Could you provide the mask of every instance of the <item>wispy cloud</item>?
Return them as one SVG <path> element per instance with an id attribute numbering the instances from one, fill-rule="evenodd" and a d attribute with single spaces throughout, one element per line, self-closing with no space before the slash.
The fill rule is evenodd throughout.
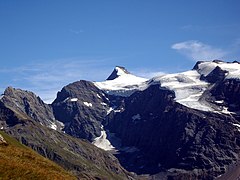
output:
<path id="1" fill-rule="evenodd" d="M 82 30 L 69 29 L 69 32 L 74 34 L 79 35 L 79 34 L 85 32 Z"/>
<path id="2" fill-rule="evenodd" d="M 140 77 L 146 78 L 149 79 L 154 77 L 159 76 L 166 74 L 167 73 L 160 70 L 158 72 L 157 70 L 145 69 L 139 69 L 131 71 L 131 73 Z"/>
<path id="3" fill-rule="evenodd" d="M 0 75 L 7 77 L 8 79 L 6 86 L 10 85 L 16 87 L 26 89 L 32 91 L 41 97 L 45 102 L 49 103 L 53 101 L 56 96 L 57 92 L 64 86 L 72 82 L 84 79 L 94 81 L 104 80 L 108 76 L 110 72 L 113 67 L 106 66 L 106 61 L 109 61 L 111 59 L 97 58 L 91 59 L 71 58 L 68 59 L 52 60 L 48 62 L 44 60 L 43 62 L 39 61 L 31 64 L 25 65 L 21 67 L 4 69 L 0 69 Z M 1 91 L 2 89 L 7 87 L 0 87 Z M 4 86 L 3 82 L 0 86 Z"/>
<path id="4" fill-rule="evenodd" d="M 171 48 L 175 50 L 193 60 L 205 60 L 220 59 L 227 55 L 228 53 L 228 52 L 219 48 L 212 47 L 211 45 L 205 44 L 199 41 L 193 40 L 189 40 L 191 41 L 186 41 L 177 43 L 172 45 Z"/>

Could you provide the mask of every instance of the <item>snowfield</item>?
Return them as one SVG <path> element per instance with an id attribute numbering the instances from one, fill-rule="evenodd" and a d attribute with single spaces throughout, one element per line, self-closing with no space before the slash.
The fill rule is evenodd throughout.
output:
<path id="1" fill-rule="evenodd" d="M 102 125 L 101 128 L 101 135 L 99 137 L 95 138 L 95 140 L 91 143 L 98 147 L 106 151 L 115 150 L 115 148 L 110 142 L 107 138 L 107 134 Z"/>
<path id="2" fill-rule="evenodd" d="M 223 70 L 227 71 L 226 75 L 226 79 L 234 78 L 235 79 L 240 79 L 240 64 L 236 62 L 232 63 L 220 62 L 202 62 L 198 64 L 198 70 L 192 70 L 179 73 L 169 74 L 162 75 L 154 77 L 149 80 L 144 78 L 138 77 L 126 72 L 117 66 L 115 69 L 117 72 L 118 77 L 112 80 L 108 80 L 101 82 L 95 82 L 94 84 L 100 89 L 104 91 L 109 94 L 117 95 L 122 96 L 129 96 L 136 91 L 141 91 L 146 89 L 150 86 L 156 84 L 160 84 L 162 88 L 163 86 L 175 92 L 175 100 L 179 103 L 190 108 L 205 111 L 211 111 L 223 113 L 227 114 L 232 113 L 225 110 L 227 109 L 219 110 L 213 109 L 209 104 L 203 100 L 200 100 L 205 90 L 209 88 L 211 84 L 207 83 L 206 81 L 200 80 L 201 75 L 206 76 L 214 70 L 218 66 Z"/>
<path id="3" fill-rule="evenodd" d="M 118 77 L 112 80 L 108 80 L 101 82 L 95 82 L 94 84 L 100 89 L 110 94 L 113 94 L 123 96 L 128 96 L 132 94 L 135 91 L 142 88 L 140 87 L 144 86 L 142 84 L 148 80 L 148 79 L 143 78 L 135 76 L 136 75 L 129 74 L 123 71 L 121 68 L 117 67 L 115 69 L 117 72 Z"/>
<path id="4" fill-rule="evenodd" d="M 218 66 L 223 70 L 227 71 L 225 75 L 225 79 L 233 78 L 240 79 L 240 63 L 210 62 L 202 62 L 198 64 L 198 68 L 192 70 L 179 73 L 168 74 L 160 75 L 148 80 L 144 78 L 138 77 L 124 71 L 120 68 L 115 69 L 118 75 L 115 79 L 111 80 L 107 80 L 102 82 L 95 82 L 94 84 L 100 89 L 104 91 L 109 94 L 121 96 L 129 96 L 136 91 L 142 91 L 153 85 L 159 85 L 175 92 L 175 101 L 187 107 L 203 111 L 210 111 L 215 113 L 232 115 L 234 113 L 228 111 L 227 107 L 224 107 L 224 102 L 222 99 L 214 102 L 219 105 L 217 108 L 212 106 L 202 98 L 205 91 L 212 87 L 212 84 L 200 79 L 202 75 L 206 77 L 210 73 Z M 101 135 L 94 140 L 93 143 L 96 146 L 107 151 L 119 152 L 117 151 L 134 152 L 139 150 L 134 147 L 121 147 L 121 141 L 116 138 L 113 133 L 106 132 L 102 125 Z M 136 122 L 142 119 L 141 114 L 134 114 L 131 118 L 132 122 Z M 107 114 L 113 111 L 116 113 L 119 113 L 123 110 L 119 109 L 114 109 L 117 107 L 109 107 Z M 231 124 L 234 126 L 240 131 L 240 124 Z M 101 105 L 106 106 L 106 104 L 102 102 Z M 105 96 L 104 94 L 101 95 Z"/>
<path id="5" fill-rule="evenodd" d="M 199 64 L 199 68 L 198 72 L 201 74 L 205 75 L 205 76 L 209 74 L 212 70 L 218 66 L 223 70 L 229 71 L 228 72 L 226 77 L 227 79 L 234 78 L 240 79 L 240 64 L 236 62 L 234 63 L 218 62 L 219 63 L 213 62 L 201 62 L 203 63 Z"/>
<path id="6" fill-rule="evenodd" d="M 192 71 L 187 71 L 182 73 L 170 74 L 165 75 L 157 77 L 156 77 L 152 79 L 154 84 L 159 83 L 160 83 L 162 87 L 165 87 L 169 89 L 174 91 L 176 96 L 175 100 L 181 104 L 182 104 L 188 107 L 195 109 L 207 111 L 212 111 L 213 109 L 199 100 L 203 93 L 208 87 L 209 85 L 207 82 L 199 80 L 201 75 L 195 70 L 190 70 Z"/>
<path id="7" fill-rule="evenodd" d="M 117 138 L 114 133 L 107 132 L 105 131 L 103 126 L 101 126 L 101 135 L 99 137 L 95 138 L 92 144 L 106 151 L 111 151 L 111 152 L 116 154 L 120 152 L 121 151 L 123 151 L 127 153 L 133 153 L 140 150 L 133 146 L 129 147 L 125 146 L 122 146 L 122 144 L 121 139 Z"/>

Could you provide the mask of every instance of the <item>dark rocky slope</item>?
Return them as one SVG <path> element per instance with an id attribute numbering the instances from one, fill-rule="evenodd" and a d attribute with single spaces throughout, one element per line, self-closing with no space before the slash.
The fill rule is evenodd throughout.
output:
<path id="1" fill-rule="evenodd" d="M 169 178 L 183 179 L 190 178 L 212 179 L 225 172 L 228 166 L 239 159 L 240 147 L 240 134 L 238 129 L 232 124 L 238 122 L 230 116 L 200 111 L 188 108 L 174 101 L 174 92 L 154 84 L 144 91 L 135 93 L 125 100 L 125 109 L 122 113 L 117 113 L 109 118 L 107 122 L 109 130 L 115 133 L 121 139 L 124 146 L 135 146 L 141 151 L 136 154 L 141 154 L 142 157 L 136 156 L 134 160 L 130 161 L 136 165 L 130 166 L 128 170 L 140 173 L 150 173 L 155 174 L 165 171 Z M 128 160 L 124 159 L 125 164 L 129 164 Z"/>
<path id="2" fill-rule="evenodd" d="M 104 119 L 107 114 L 107 110 L 109 109 L 109 100 L 102 91 L 95 87 L 92 82 L 85 81 L 81 80 L 83 81 L 78 81 L 73 83 L 66 86 L 58 93 L 56 98 L 52 105 L 56 119 L 64 123 L 65 126 L 63 130 L 68 134 L 75 137 L 86 139 L 92 142 L 96 137 L 100 136 L 101 127 L 101 123 Z"/>
<path id="3" fill-rule="evenodd" d="M 238 79 L 225 79 L 220 83 L 216 84 L 211 90 L 211 96 L 215 97 L 215 100 L 222 102 L 220 105 L 228 107 L 229 111 L 230 111 L 238 113 L 240 112 L 240 80 Z"/>

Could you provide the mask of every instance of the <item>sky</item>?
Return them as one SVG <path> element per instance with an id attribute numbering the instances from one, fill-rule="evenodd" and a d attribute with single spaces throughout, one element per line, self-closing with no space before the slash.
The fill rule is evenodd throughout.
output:
<path id="1" fill-rule="evenodd" d="M 149 78 L 159 73 L 171 73 L 185 71 L 191 69 L 198 60 L 206 60 L 221 59 L 227 61 L 240 60 L 240 0 L 234 0 L 116 0 L 20 0 L 0 0 L 0 92 L 3 92 L 6 87 L 10 86 L 32 91 L 49 103 L 56 97 L 56 93 L 64 86 L 72 82 L 82 79 L 94 81 L 101 81 L 106 79 L 116 65 L 123 66 L 136 75 Z"/>

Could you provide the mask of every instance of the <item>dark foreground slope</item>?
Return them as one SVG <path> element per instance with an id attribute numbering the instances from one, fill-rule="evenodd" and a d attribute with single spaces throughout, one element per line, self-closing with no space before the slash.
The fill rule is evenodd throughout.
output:
<path id="1" fill-rule="evenodd" d="M 40 179 L 44 180 L 49 179 L 62 179 L 70 180 L 78 179 L 68 172 L 66 172 L 63 168 L 49 160 L 41 156 L 29 148 L 21 144 L 16 140 L 5 133 L 0 131 L 0 179 Z"/>

